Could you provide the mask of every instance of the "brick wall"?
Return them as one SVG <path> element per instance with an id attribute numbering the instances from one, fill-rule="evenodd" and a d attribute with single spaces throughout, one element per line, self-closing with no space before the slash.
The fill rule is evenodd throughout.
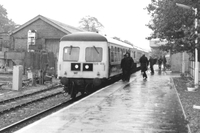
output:
<path id="1" fill-rule="evenodd" d="M 44 21 L 40 19 L 38 19 L 38 20 L 32 23 L 19 31 L 12 35 L 13 39 L 13 44 L 12 44 L 14 49 L 17 50 L 22 50 L 22 49 L 26 50 L 27 42 L 27 35 L 28 31 L 32 29 L 37 30 L 37 34 L 36 45 L 42 45 L 43 48 L 45 48 L 45 41 L 46 39 L 50 40 L 49 39 L 55 40 L 54 39 L 58 40 L 66 34 L 66 33 L 63 32 L 52 26 Z M 59 45 L 59 41 L 56 41 L 58 42 L 54 45 Z M 47 46 L 48 44 L 48 43 L 46 44 Z M 53 49 L 55 48 L 50 48 Z"/>

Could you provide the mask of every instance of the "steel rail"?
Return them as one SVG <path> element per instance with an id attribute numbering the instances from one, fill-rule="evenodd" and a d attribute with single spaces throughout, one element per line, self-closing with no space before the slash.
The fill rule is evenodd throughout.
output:
<path id="1" fill-rule="evenodd" d="M 0 101 L 0 104 L 3 104 L 13 101 L 23 98 L 28 97 L 32 95 L 34 95 L 42 92 L 49 91 L 58 87 L 61 87 L 61 85 L 57 84 L 55 85 L 53 85 L 47 88 L 41 90 L 26 94 L 14 97 L 10 98 Z"/>
<path id="2" fill-rule="evenodd" d="M 50 108 L 45 110 L 33 115 L 26 118 L 24 118 L 24 119 L 10 125 L 0 129 L 0 132 L 2 133 L 4 132 L 9 133 L 9 132 L 18 130 L 23 127 L 29 123 L 29 124 L 35 122 L 35 121 L 44 117 L 64 107 L 68 106 L 73 103 L 83 98 L 85 96 L 81 95 L 79 96 L 74 99 L 69 99 L 64 102 L 61 103 L 54 106 Z"/>
<path id="3" fill-rule="evenodd" d="M 8 108 L 1 110 L 0 111 L 0 115 L 2 115 L 2 114 L 10 112 L 19 108 L 21 108 L 28 105 L 33 103 L 36 102 L 41 101 L 48 98 L 53 97 L 59 94 L 64 93 L 62 92 L 55 92 L 55 93 L 47 95 L 43 97 L 37 98 L 33 100 L 28 101 L 28 102 L 16 105 L 9 108 Z"/>

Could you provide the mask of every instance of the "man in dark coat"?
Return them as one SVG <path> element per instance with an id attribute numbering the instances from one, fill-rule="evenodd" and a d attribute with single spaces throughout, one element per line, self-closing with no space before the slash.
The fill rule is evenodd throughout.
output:
<path id="1" fill-rule="evenodd" d="M 150 56 L 149 60 L 150 70 L 151 70 L 151 74 L 154 74 L 154 70 L 153 65 L 155 64 L 155 60 Z"/>
<path id="2" fill-rule="evenodd" d="M 127 81 L 127 83 L 130 79 L 131 71 L 133 67 L 134 62 L 132 58 L 131 56 L 130 58 L 130 54 L 128 52 L 123 56 L 125 57 L 121 60 L 121 64 L 122 72 L 123 72 L 122 79 L 123 81 Z"/>
<path id="3" fill-rule="evenodd" d="M 148 67 L 148 63 L 149 63 L 147 58 L 144 53 L 142 57 L 141 57 L 139 61 L 140 62 L 141 70 L 142 74 L 143 72 L 143 79 L 147 79 L 147 75 L 146 72 Z"/>

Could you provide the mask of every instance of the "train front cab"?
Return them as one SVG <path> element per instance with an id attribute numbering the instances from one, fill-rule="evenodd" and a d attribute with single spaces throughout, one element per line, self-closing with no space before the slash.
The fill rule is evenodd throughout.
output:
<path id="1" fill-rule="evenodd" d="M 72 95 L 72 88 L 78 88 L 80 92 L 84 93 L 89 91 L 89 89 L 93 89 L 102 84 L 102 80 L 103 82 L 108 76 L 108 54 L 107 50 L 108 52 L 107 42 L 96 41 L 61 41 L 60 44 L 60 48 L 58 66 L 58 74 L 60 78 L 61 76 L 61 83 L 65 86 L 68 93 Z"/>

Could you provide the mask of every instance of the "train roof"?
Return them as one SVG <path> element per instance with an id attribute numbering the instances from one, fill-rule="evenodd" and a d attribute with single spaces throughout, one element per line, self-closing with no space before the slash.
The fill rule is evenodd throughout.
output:
<path id="1" fill-rule="evenodd" d="M 93 32 L 79 32 L 75 33 L 63 36 L 60 41 L 104 41 L 120 45 L 125 46 L 130 48 L 134 48 L 132 46 L 123 42 L 119 41 L 115 39 L 110 38 L 106 36 L 104 36 L 100 34 Z"/>
<path id="2" fill-rule="evenodd" d="M 76 32 L 78 33 L 68 34 L 70 35 L 66 35 L 60 39 L 62 40 L 60 41 L 107 41 L 107 39 L 103 36 L 97 33 L 91 32 Z"/>

